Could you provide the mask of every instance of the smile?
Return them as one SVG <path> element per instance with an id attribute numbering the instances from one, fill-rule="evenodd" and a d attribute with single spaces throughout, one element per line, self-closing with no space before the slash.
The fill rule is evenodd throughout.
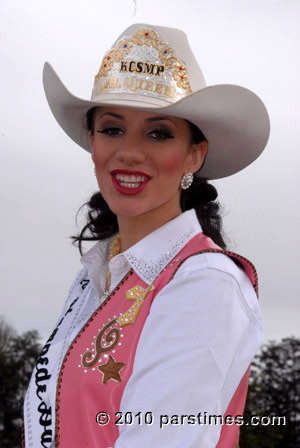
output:
<path id="1" fill-rule="evenodd" d="M 143 182 L 148 179 L 146 176 L 134 175 L 130 175 L 116 174 L 115 177 L 118 181 L 121 186 L 124 186 L 128 188 L 136 188 L 142 184 L 142 182 Z"/>
<path id="2" fill-rule="evenodd" d="M 141 192 L 145 188 L 147 184 L 150 179 L 151 178 L 143 173 L 137 172 L 133 174 L 126 172 L 122 172 L 115 170 L 111 172 L 113 184 L 119 193 L 133 195 Z"/>

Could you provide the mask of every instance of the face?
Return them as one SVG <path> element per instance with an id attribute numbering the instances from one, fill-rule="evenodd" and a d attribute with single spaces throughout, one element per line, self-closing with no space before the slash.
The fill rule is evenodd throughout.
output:
<path id="1" fill-rule="evenodd" d="M 207 151 L 207 141 L 192 145 L 189 125 L 185 120 L 178 118 L 154 113 L 114 107 L 100 107 L 96 109 L 94 134 L 89 135 L 99 188 L 110 209 L 119 217 L 133 217 L 144 215 L 148 219 L 164 214 L 166 220 L 171 219 L 181 213 L 180 204 L 180 183 L 183 175 L 189 172 L 195 173 L 201 166 Z"/>

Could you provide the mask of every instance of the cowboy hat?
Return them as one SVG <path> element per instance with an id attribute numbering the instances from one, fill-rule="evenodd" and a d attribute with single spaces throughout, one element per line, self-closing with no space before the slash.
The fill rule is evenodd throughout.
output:
<path id="1" fill-rule="evenodd" d="M 86 115 L 88 110 L 96 106 L 113 106 L 130 108 L 175 116 L 188 120 L 200 128 L 208 141 L 208 153 L 204 164 L 200 171 L 201 176 L 211 179 L 217 179 L 231 175 L 248 166 L 260 155 L 267 143 L 270 129 L 268 113 L 263 103 L 258 96 L 249 90 L 240 86 L 224 84 L 220 85 L 206 86 L 203 74 L 190 47 L 185 33 L 177 29 L 144 24 L 134 24 L 124 31 L 104 57 L 95 81 L 91 100 L 83 100 L 71 94 L 61 81 L 49 63 L 45 63 L 43 74 L 44 89 L 51 111 L 62 128 L 73 140 L 87 151 L 91 152 L 86 125 Z"/>

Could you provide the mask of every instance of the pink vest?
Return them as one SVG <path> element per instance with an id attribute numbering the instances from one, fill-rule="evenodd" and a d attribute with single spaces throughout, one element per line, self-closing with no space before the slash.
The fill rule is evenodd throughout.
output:
<path id="1" fill-rule="evenodd" d="M 56 446 L 63 448 L 68 447 L 81 447 L 100 448 L 113 447 L 119 435 L 114 416 L 119 410 L 124 389 L 131 375 L 138 341 L 153 300 L 158 292 L 171 280 L 182 263 L 191 256 L 206 252 L 223 253 L 240 261 L 257 292 L 257 276 L 254 266 L 246 259 L 234 253 L 223 251 L 209 238 L 200 233 L 193 238 L 166 267 L 158 276 L 150 287 L 132 270 L 128 273 L 105 301 L 93 314 L 73 341 L 65 356 L 58 379 L 56 405 Z M 234 416 L 243 414 L 247 391 L 249 368 L 241 381 L 225 413 Z M 234 448 L 238 446 L 239 425 L 223 425 L 217 448 Z M 112 417 L 106 425 L 97 424 L 96 418 L 103 421 L 106 417 L 99 414 L 103 410 Z"/>

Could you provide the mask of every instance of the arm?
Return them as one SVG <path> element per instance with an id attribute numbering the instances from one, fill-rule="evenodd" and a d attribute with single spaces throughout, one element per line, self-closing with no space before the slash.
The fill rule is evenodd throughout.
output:
<path id="1" fill-rule="evenodd" d="M 124 391 L 121 403 L 121 412 L 145 413 L 153 412 L 153 425 L 146 425 L 143 417 L 140 426 L 136 418 L 133 425 L 124 425 L 119 427 L 120 435 L 115 444 L 115 448 L 154 448 L 152 446 L 190 448 L 197 447 L 213 448 L 217 444 L 221 429 L 220 425 L 199 425 L 197 417 L 199 413 L 210 415 L 223 415 L 238 385 L 262 340 L 262 331 L 256 295 L 247 276 L 226 257 L 219 254 L 193 256 L 183 264 L 172 281 L 158 294 L 153 303 L 138 345 L 132 375 Z M 196 417 L 189 420 L 183 415 Z M 173 422 L 179 424 L 170 424 L 173 415 Z"/>

